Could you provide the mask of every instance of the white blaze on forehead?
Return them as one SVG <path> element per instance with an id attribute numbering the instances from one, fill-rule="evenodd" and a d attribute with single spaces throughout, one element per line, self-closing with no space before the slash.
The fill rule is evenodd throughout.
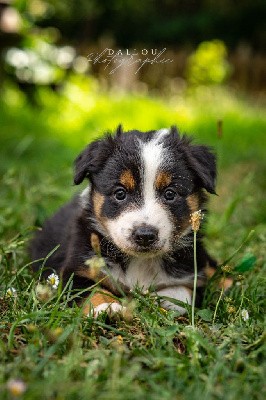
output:
<path id="1" fill-rule="evenodd" d="M 157 131 L 154 138 L 150 142 L 146 143 L 141 143 L 141 147 L 143 162 L 143 183 L 144 205 L 149 200 L 155 199 L 155 179 L 160 167 L 166 162 L 165 155 L 165 150 L 163 147 L 163 137 L 169 132 L 168 129 L 162 129 Z"/>
<path id="2" fill-rule="evenodd" d="M 167 128 L 163 128 L 159 130 L 156 132 L 156 137 L 162 137 L 162 136 L 167 134 L 169 133 L 169 129 Z"/>

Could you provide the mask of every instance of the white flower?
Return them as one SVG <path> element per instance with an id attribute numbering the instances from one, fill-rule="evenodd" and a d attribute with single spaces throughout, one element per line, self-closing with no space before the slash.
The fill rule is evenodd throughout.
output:
<path id="1" fill-rule="evenodd" d="M 19 379 L 10 379 L 7 383 L 7 387 L 8 391 L 12 394 L 13 397 L 19 397 L 26 391 L 27 387 L 27 386 L 24 381 L 23 381 Z"/>
<path id="2" fill-rule="evenodd" d="M 17 292 L 15 288 L 13 287 L 11 287 L 7 289 L 6 294 L 7 297 L 17 297 Z"/>
<path id="3" fill-rule="evenodd" d="M 242 319 L 245 321 L 247 321 L 249 318 L 249 314 L 247 310 L 245 309 L 244 308 L 241 312 Z"/>
<path id="4" fill-rule="evenodd" d="M 47 283 L 54 289 L 58 289 L 57 288 L 59 284 L 59 276 L 57 274 L 53 273 L 49 275 L 47 279 Z"/>

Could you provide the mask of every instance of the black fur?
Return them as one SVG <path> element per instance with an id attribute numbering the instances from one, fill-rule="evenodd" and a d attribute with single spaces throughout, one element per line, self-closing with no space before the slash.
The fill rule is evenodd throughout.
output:
<path id="1" fill-rule="evenodd" d="M 125 272 L 131 257 L 123 252 L 108 238 L 104 236 L 95 223 L 95 214 L 92 204 L 92 198 L 95 191 L 101 194 L 105 200 L 102 209 L 102 216 L 111 219 L 116 217 L 128 204 L 118 204 L 112 195 L 122 169 L 130 168 L 134 173 L 136 189 L 133 193 L 128 193 L 128 201 L 140 204 L 142 199 L 139 187 L 140 177 L 140 161 L 137 138 L 147 142 L 154 136 L 155 130 L 144 133 L 136 130 L 123 133 L 120 126 L 115 135 L 108 134 L 103 138 L 92 143 L 79 155 L 75 161 L 74 183 L 78 185 L 87 177 L 91 182 L 91 190 L 86 207 L 81 207 L 79 196 L 75 197 L 71 202 L 64 206 L 50 219 L 44 225 L 42 231 L 37 233 L 31 244 L 31 255 L 33 260 L 44 259 L 57 245 L 61 246 L 46 260 L 43 272 L 45 277 L 53 270 L 63 277 L 64 285 L 73 277 L 73 289 L 89 288 L 95 283 L 90 279 L 86 278 L 79 272 L 88 269 L 84 262 L 95 255 L 90 240 L 92 232 L 97 234 L 101 244 L 101 252 L 111 272 L 113 263 L 119 264 Z M 210 193 L 215 193 L 216 168 L 215 157 L 208 146 L 195 146 L 187 136 L 180 136 L 176 128 L 172 127 L 164 142 L 164 146 L 172 157 L 168 165 L 173 176 L 174 186 L 178 193 L 177 201 L 166 203 L 176 222 L 186 222 L 189 218 L 190 212 L 186 199 L 191 194 L 197 194 L 201 207 L 204 208 L 206 198 L 203 188 Z M 194 268 L 193 259 L 193 247 L 175 248 L 170 253 L 164 256 L 162 265 L 167 274 L 177 277 L 182 277 L 193 272 Z M 203 271 L 207 264 L 215 264 L 204 248 L 199 233 L 197 248 L 197 257 L 199 274 L 204 275 Z M 44 262 L 40 261 L 35 263 L 35 269 L 39 269 Z"/>

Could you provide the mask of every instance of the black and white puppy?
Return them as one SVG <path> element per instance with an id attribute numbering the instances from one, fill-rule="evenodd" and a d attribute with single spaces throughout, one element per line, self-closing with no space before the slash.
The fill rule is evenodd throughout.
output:
<path id="1" fill-rule="evenodd" d="M 95 275 L 88 261 L 95 256 L 95 239 L 99 251 L 105 262 L 100 271 L 101 284 L 105 295 L 95 295 L 90 299 L 96 315 L 103 310 L 120 311 L 122 306 L 111 294 L 119 295 L 118 285 L 127 293 L 136 286 L 143 290 L 152 289 L 160 296 L 166 296 L 191 304 L 194 274 L 193 253 L 193 234 L 190 221 L 191 213 L 204 208 L 206 200 L 206 192 L 215 193 L 216 164 L 214 156 L 209 147 L 191 144 L 191 139 L 180 135 L 175 127 L 156 131 L 142 132 L 135 130 L 124 132 L 120 126 L 114 135 L 106 134 L 103 138 L 88 145 L 75 161 L 75 173 L 74 182 L 78 185 L 87 177 L 91 183 L 81 194 L 59 210 L 52 218 L 48 220 L 32 242 L 31 250 L 33 259 L 43 258 L 59 244 L 59 249 L 48 258 L 46 265 L 63 277 L 64 284 L 73 279 L 73 289 L 81 289 L 90 288 L 95 284 Z M 198 286 L 204 287 L 206 280 L 206 267 L 216 264 L 204 249 L 199 232 L 197 242 Z M 161 304 L 166 308 L 179 310 L 182 314 L 184 309 L 164 299 Z"/>

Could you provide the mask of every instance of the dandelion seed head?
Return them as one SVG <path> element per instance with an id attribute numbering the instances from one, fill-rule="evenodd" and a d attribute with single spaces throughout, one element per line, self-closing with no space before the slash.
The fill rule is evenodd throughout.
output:
<path id="1" fill-rule="evenodd" d="M 249 314 L 247 310 L 245 309 L 244 308 L 241 312 L 241 316 L 244 321 L 247 321 L 249 318 Z"/>
<path id="2" fill-rule="evenodd" d="M 233 268 L 229 265 L 225 265 L 221 267 L 221 270 L 224 272 L 228 273 L 232 272 Z"/>
<path id="3" fill-rule="evenodd" d="M 122 350 L 124 346 L 123 347 L 124 342 L 123 337 L 120 335 L 116 336 L 111 342 L 111 347 L 112 347 L 118 350 Z"/>
<path id="4" fill-rule="evenodd" d="M 54 289 L 57 289 L 59 284 L 59 276 L 57 274 L 53 273 L 49 275 L 47 279 L 47 283 Z"/>
<path id="5" fill-rule="evenodd" d="M 119 334 L 116 338 L 117 344 L 121 345 L 122 343 L 123 345 L 123 337 L 120 335 Z"/>
<path id="6" fill-rule="evenodd" d="M 233 299 L 229 297 L 225 297 L 224 300 L 224 301 L 228 303 L 232 303 L 233 301 Z"/>
<path id="7" fill-rule="evenodd" d="M 228 305 L 227 310 L 228 313 L 230 314 L 234 314 L 236 312 L 236 308 L 232 305 Z"/>
<path id="8" fill-rule="evenodd" d="M 197 210 L 199 211 L 196 211 L 191 214 L 190 215 L 190 221 L 192 228 L 193 231 L 196 232 L 198 231 L 200 227 L 200 223 L 204 216 L 204 215 L 201 210 Z"/>
<path id="9" fill-rule="evenodd" d="M 61 327 L 58 327 L 54 329 L 48 329 L 45 331 L 47 338 L 51 343 L 55 343 L 61 334 L 62 334 L 63 330 Z"/>
<path id="10" fill-rule="evenodd" d="M 42 302 L 45 302 L 52 298 L 53 294 L 51 286 L 41 284 L 37 284 L 35 291 L 37 299 Z"/>

